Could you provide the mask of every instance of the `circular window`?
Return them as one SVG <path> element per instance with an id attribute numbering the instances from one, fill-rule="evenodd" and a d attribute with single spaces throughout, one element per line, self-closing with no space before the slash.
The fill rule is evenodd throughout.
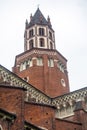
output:
<path id="1" fill-rule="evenodd" d="M 61 83 L 63 87 L 66 87 L 66 84 L 64 79 L 61 79 Z"/>

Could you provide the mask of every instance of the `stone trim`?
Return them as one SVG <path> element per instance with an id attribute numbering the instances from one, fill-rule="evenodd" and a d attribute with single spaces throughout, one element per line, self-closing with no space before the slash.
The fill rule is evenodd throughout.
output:
<path id="1" fill-rule="evenodd" d="M 18 87 L 22 88 L 27 89 L 26 94 L 26 96 L 25 101 L 30 102 L 30 101 L 36 103 L 46 104 L 54 106 L 58 107 L 57 108 L 57 114 L 61 119 L 62 114 L 64 113 L 66 117 L 71 114 L 73 114 L 74 109 L 77 101 L 80 100 L 86 101 L 87 95 L 87 87 L 77 90 L 73 92 L 71 92 L 67 94 L 62 95 L 54 98 L 52 98 L 48 96 L 36 88 L 25 81 L 19 77 L 15 74 L 11 72 L 2 66 L 0 64 L 0 82 L 5 82 L 12 87 L 13 86 L 17 88 Z M 61 112 L 63 113 L 60 115 L 60 111 L 63 110 L 65 110 Z M 87 101 L 86 104 L 87 106 Z"/>

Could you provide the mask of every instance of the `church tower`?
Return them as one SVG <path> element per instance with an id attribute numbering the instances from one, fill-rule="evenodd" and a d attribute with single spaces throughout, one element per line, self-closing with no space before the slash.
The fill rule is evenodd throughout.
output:
<path id="1" fill-rule="evenodd" d="M 52 28 L 51 22 L 49 17 L 48 15 L 47 21 L 45 18 L 39 8 L 38 8 L 35 13 L 34 16 L 30 15 L 30 21 L 26 20 L 25 26 L 24 39 L 24 52 L 16 56 L 15 60 L 15 64 L 13 68 L 13 72 L 35 87 L 40 90 L 47 95 L 53 98 L 54 97 L 59 96 L 61 95 L 69 92 L 69 85 L 67 69 L 67 62 L 66 58 L 59 53 L 56 49 L 55 42 L 55 33 L 53 29 Z"/>

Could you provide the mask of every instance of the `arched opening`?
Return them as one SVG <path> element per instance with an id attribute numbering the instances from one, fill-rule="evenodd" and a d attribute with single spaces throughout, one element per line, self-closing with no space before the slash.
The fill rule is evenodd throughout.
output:
<path id="1" fill-rule="evenodd" d="M 48 61 L 48 66 L 50 67 L 54 67 L 54 60 L 51 58 L 49 58 Z"/>
<path id="2" fill-rule="evenodd" d="M 39 43 L 40 43 L 40 47 L 44 47 L 45 46 L 44 43 L 44 39 L 42 38 L 40 38 Z"/>
<path id="3" fill-rule="evenodd" d="M 30 39 L 33 35 L 33 30 L 32 28 L 29 32 L 29 37 Z"/>
<path id="4" fill-rule="evenodd" d="M 40 36 L 44 36 L 44 28 L 39 28 L 39 34 Z"/>
<path id="5" fill-rule="evenodd" d="M 49 37 L 52 41 L 52 34 L 49 30 Z"/>
<path id="6" fill-rule="evenodd" d="M 33 40 L 30 40 L 29 43 L 29 49 L 32 49 L 33 47 Z"/>
<path id="7" fill-rule="evenodd" d="M 53 49 L 53 45 L 51 41 L 50 44 L 50 49 Z"/>
<path id="8" fill-rule="evenodd" d="M 38 66 L 42 66 L 43 64 L 43 58 L 42 57 L 38 57 L 37 60 L 37 64 Z"/>

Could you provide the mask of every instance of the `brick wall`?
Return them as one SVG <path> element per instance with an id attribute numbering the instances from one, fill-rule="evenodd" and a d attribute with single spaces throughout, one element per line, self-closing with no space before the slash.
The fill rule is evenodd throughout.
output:
<path id="1" fill-rule="evenodd" d="M 22 78 L 27 77 L 29 77 L 29 83 L 36 87 L 37 88 L 42 91 L 46 94 L 52 97 L 60 96 L 61 95 L 69 92 L 69 85 L 68 76 L 67 72 L 61 72 L 57 66 L 57 64 L 56 60 L 57 60 L 60 59 L 63 63 L 64 64 L 66 65 L 66 60 L 63 59 L 61 55 L 56 56 L 56 55 L 53 56 L 53 55 L 49 57 L 52 57 L 52 59 L 56 59 L 54 61 L 54 67 L 48 67 L 48 63 L 49 55 L 45 54 L 41 55 L 40 55 L 43 58 L 43 66 L 37 66 L 37 58 L 34 59 L 33 62 L 33 66 L 26 69 L 22 71 L 19 71 L 17 67 L 15 68 L 14 66 L 13 71 L 14 72 Z M 16 61 L 18 61 L 16 64 L 16 65 L 23 61 L 26 61 L 27 58 L 26 57 L 24 53 L 23 56 L 23 60 L 19 55 L 18 60 L 16 58 Z M 64 79 L 66 84 L 65 88 L 61 83 L 61 79 Z M 38 54 L 32 54 L 32 55 L 28 57 L 36 57 L 40 56 Z M 25 57 L 25 60 L 24 59 Z"/>
<path id="2" fill-rule="evenodd" d="M 56 119 L 56 130 L 82 130 L 82 125 L 79 123 L 75 123 L 73 122 L 60 119 Z"/>
<path id="3" fill-rule="evenodd" d="M 81 110 L 75 111 L 75 113 L 74 120 L 78 120 L 77 121 L 82 123 L 83 125 L 82 126 L 82 130 L 87 130 L 87 112 L 83 109 Z"/>
<path id="4" fill-rule="evenodd" d="M 11 129 L 14 130 L 23 130 L 24 126 L 24 97 L 25 95 L 23 90 L 19 88 L 12 87 L 6 86 L 0 86 L 0 108 L 4 109 L 9 112 L 12 113 L 16 114 L 17 117 L 14 123 L 13 124 L 12 126 L 11 124 Z M 5 127 L 3 123 L 3 128 Z"/>
<path id="5" fill-rule="evenodd" d="M 49 130 L 55 130 L 55 123 L 54 125 L 55 119 L 54 118 L 55 112 L 55 108 L 52 107 L 39 104 L 27 103 L 26 101 L 25 108 L 25 119 L 30 122 L 37 125 L 38 126 L 44 127 L 48 129 Z"/>

